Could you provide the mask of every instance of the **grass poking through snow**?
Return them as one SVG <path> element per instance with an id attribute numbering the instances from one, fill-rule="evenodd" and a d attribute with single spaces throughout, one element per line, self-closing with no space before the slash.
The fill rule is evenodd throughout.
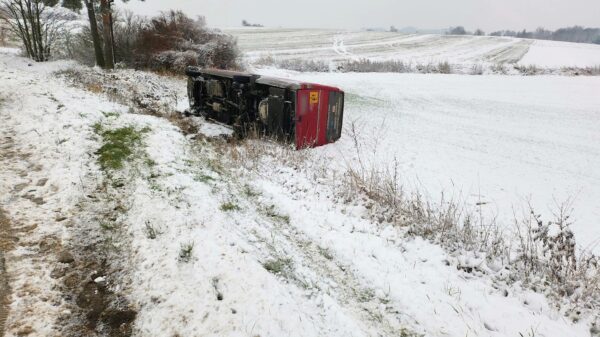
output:
<path id="1" fill-rule="evenodd" d="M 281 223 L 290 224 L 290 220 L 289 216 L 278 213 L 275 208 L 275 205 L 270 205 L 264 209 L 264 212 L 266 216 L 278 222 L 283 222 Z"/>
<path id="2" fill-rule="evenodd" d="M 287 274 L 292 271 L 293 267 L 293 261 L 289 258 L 279 258 L 274 260 L 270 260 L 264 263 L 263 262 L 263 267 L 268 271 L 274 274 L 279 275 L 283 275 Z"/>
<path id="3" fill-rule="evenodd" d="M 103 171 L 112 170 L 118 170 L 123 168 L 124 163 L 134 155 L 136 148 L 140 146 L 141 144 L 143 134 L 148 132 L 150 130 L 146 128 L 140 130 L 130 126 L 107 131 L 99 122 L 93 126 L 95 132 L 102 137 L 102 147 L 95 153 L 99 156 L 98 161 Z"/>
<path id="4" fill-rule="evenodd" d="M 194 244 L 193 242 L 189 242 L 191 243 L 186 243 L 181 245 L 180 250 L 178 257 L 178 261 L 186 263 L 191 260 L 193 252 Z"/>
<path id="5" fill-rule="evenodd" d="M 240 209 L 240 207 L 236 204 L 232 202 L 225 202 L 227 203 L 223 203 L 220 207 L 221 210 L 225 212 L 239 211 Z"/>
<path id="6" fill-rule="evenodd" d="M 146 221 L 145 227 L 146 235 L 149 239 L 153 240 L 157 238 L 157 236 L 161 234 L 159 230 L 152 224 L 148 221 Z"/>

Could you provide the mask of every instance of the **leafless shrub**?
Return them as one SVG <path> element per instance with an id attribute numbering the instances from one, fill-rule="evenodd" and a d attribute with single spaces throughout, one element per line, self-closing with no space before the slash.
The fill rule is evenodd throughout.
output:
<path id="1" fill-rule="evenodd" d="M 136 15 L 129 11 L 121 11 L 115 10 L 113 13 L 113 22 L 114 46 L 115 60 L 118 66 L 123 67 L 133 67 L 136 55 L 135 50 L 135 46 L 138 40 L 141 30 L 147 23 L 144 17 Z M 67 31 L 64 36 L 63 51 L 65 58 L 73 59 L 83 64 L 91 66 L 96 65 L 96 58 L 93 43 L 91 30 L 89 24 L 83 24 L 76 29 Z M 98 13 L 97 23 L 99 31 L 102 31 L 103 21 L 101 17 L 101 13 Z M 102 34 L 99 37 L 102 44 Z"/>
<path id="2" fill-rule="evenodd" d="M 360 59 L 362 60 L 346 61 L 342 62 L 337 66 L 337 70 L 343 72 L 357 72 L 361 73 L 366 72 L 385 72 L 404 73 L 408 73 L 413 71 L 411 65 L 398 60 L 378 61 L 374 61 L 367 59 Z"/>
<path id="3" fill-rule="evenodd" d="M 38 62 L 48 61 L 52 55 L 54 47 L 58 40 L 64 35 L 67 23 L 74 19 L 75 14 L 62 8 L 57 8 L 46 6 L 42 0 L 0 0 L 0 19 L 10 32 L 16 36 L 21 40 L 24 51 L 28 57 Z"/>
<path id="4" fill-rule="evenodd" d="M 560 72 L 562 75 L 577 76 L 599 76 L 600 74 L 600 65 L 596 65 L 598 66 L 584 67 L 586 68 L 576 67 L 565 67 L 561 68 Z"/>
<path id="5" fill-rule="evenodd" d="M 570 300 L 572 307 L 590 309 L 600 307 L 600 265 L 597 257 L 586 251 L 577 253 L 575 238 L 571 228 L 571 218 L 572 206 L 570 200 L 557 206 L 557 210 L 553 215 L 552 220 L 543 221 L 541 215 L 536 213 L 533 207 L 529 206 L 529 214 L 515 222 L 519 244 L 514 261 L 513 268 L 523 272 L 526 282 L 535 287 L 550 286 L 553 291 L 552 295 L 557 298 L 566 298 Z"/>
<path id="6" fill-rule="evenodd" d="M 493 64 L 490 69 L 491 69 L 492 72 L 498 74 L 506 74 L 508 73 L 508 69 L 506 67 L 503 63 L 495 63 L 497 64 Z"/>
<path id="7" fill-rule="evenodd" d="M 416 64 L 409 63 L 398 60 L 394 60 L 376 61 L 368 59 L 352 60 L 346 60 L 330 65 L 323 61 L 319 61 L 299 59 L 277 59 L 271 56 L 265 56 L 255 61 L 254 64 L 260 66 L 273 66 L 279 68 L 290 70 L 306 72 L 324 72 L 335 71 L 345 73 L 351 72 L 360 73 L 440 73 L 448 74 L 453 72 L 452 67 L 448 62 Z"/>
<path id="8" fill-rule="evenodd" d="M 137 45 L 140 33 L 147 24 L 147 18 L 137 15 L 130 11 L 113 11 L 113 17 L 114 51 L 116 61 L 132 66 L 136 59 L 136 55 L 135 46 Z M 103 20 L 99 20 L 100 24 Z"/>
<path id="9" fill-rule="evenodd" d="M 473 64 L 471 68 L 470 73 L 472 75 L 483 75 L 484 71 L 483 65 L 481 64 Z"/>
<path id="10" fill-rule="evenodd" d="M 284 69 L 303 72 L 328 72 L 330 69 L 329 64 L 323 61 L 316 60 L 298 59 L 277 59 L 271 56 L 264 56 L 255 61 L 254 64 L 260 66 L 271 66 L 279 68 Z"/>
<path id="11" fill-rule="evenodd" d="M 535 65 L 516 65 L 513 67 L 523 75 L 527 76 L 531 76 L 538 75 L 543 73 L 543 70 L 539 68 Z"/>
<path id="12" fill-rule="evenodd" d="M 430 62 L 430 63 L 417 64 L 415 68 L 416 68 L 417 72 L 422 73 L 435 73 L 437 72 L 437 68 L 434 64 Z"/>
<path id="13" fill-rule="evenodd" d="M 451 74 L 452 72 L 452 68 L 450 64 L 446 61 L 442 62 L 440 62 L 437 66 L 437 72 L 441 73 L 442 74 Z"/>

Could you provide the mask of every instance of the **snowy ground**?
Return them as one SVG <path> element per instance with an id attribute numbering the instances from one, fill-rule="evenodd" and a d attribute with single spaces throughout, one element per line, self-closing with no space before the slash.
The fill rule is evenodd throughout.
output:
<path id="1" fill-rule="evenodd" d="M 544 67 L 556 68 L 561 67 L 587 67 L 598 66 L 600 63 L 600 45 L 551 41 L 535 40 L 530 46 L 528 51 L 520 61 L 523 64 L 528 65 L 532 64 Z"/>
<path id="2" fill-rule="evenodd" d="M 437 64 L 441 62 L 448 62 L 458 70 L 462 67 L 466 73 L 475 65 L 513 64 L 532 65 L 544 68 L 560 69 L 562 67 L 592 67 L 600 65 L 600 45 L 582 44 L 500 37 L 482 36 L 455 36 L 426 34 L 422 35 L 410 35 L 398 33 L 381 32 L 291 29 L 249 28 L 251 29 L 231 29 L 225 31 L 237 37 L 241 49 L 250 62 L 260 58 L 269 56 L 279 60 L 292 59 L 304 59 L 332 62 L 347 60 L 369 59 L 374 61 L 397 60 L 412 64 Z"/>
<path id="3" fill-rule="evenodd" d="M 354 120 L 369 148 L 363 156 L 380 166 L 389 166 L 396 160 L 401 170 L 402 182 L 407 188 L 424 192 L 436 201 L 442 193 L 455 196 L 471 205 L 482 202 L 491 214 L 496 214 L 504 225 L 510 226 L 514 211 L 520 213 L 529 199 L 539 212 L 547 214 L 557 209 L 557 204 L 573 198 L 574 228 L 580 247 L 600 252 L 600 181 L 600 94 L 600 77 L 581 78 L 557 76 L 529 77 L 392 74 L 341 74 L 297 73 L 264 69 L 262 73 L 337 86 L 348 92 L 345 114 L 345 135 L 338 143 L 318 150 L 336 161 L 355 161 L 353 140 L 348 134 L 349 126 Z"/>
<path id="4" fill-rule="evenodd" d="M 80 284 L 121 293 L 138 314 L 133 326 L 133 336 L 413 336 L 534 336 L 557 337 L 590 335 L 586 317 L 575 325 L 550 307 L 542 295 L 456 269 L 458 258 L 421 239 L 405 239 L 403 229 L 372 221 L 362 203 L 344 203 L 322 178 L 318 163 L 348 149 L 347 139 L 333 146 L 298 154 L 282 146 L 258 142 L 269 155 L 252 153 L 253 146 L 233 146 L 220 141 L 185 135 L 166 118 L 129 113 L 131 107 L 109 101 L 107 97 L 70 87 L 52 73 L 70 66 L 64 63 L 27 66 L 28 62 L 13 55 L 0 54 L 0 93 L 1 132 L 0 204 L 21 234 L 17 247 L 6 255 L 6 265 L 12 280 L 12 301 L 6 335 L 57 336 L 82 304 L 60 285 L 70 276 L 51 273 L 60 258 L 58 246 L 71 248 L 75 262 L 66 262 L 77 268 L 85 255 L 87 232 L 98 232 L 106 247 L 115 250 L 106 275 L 96 275 Z M 386 78 L 350 77 L 307 74 L 298 76 L 343 85 L 349 90 L 348 120 L 374 115 L 378 124 L 389 119 L 392 137 L 382 137 L 383 150 L 401 154 L 411 149 L 405 167 L 432 164 L 432 176 L 445 183 L 447 176 L 439 176 L 440 166 L 494 160 L 498 166 L 515 164 L 501 156 L 474 155 L 472 136 L 459 137 L 461 131 L 470 134 L 459 121 L 481 110 L 504 112 L 511 116 L 544 110 L 543 91 L 520 105 L 511 101 L 515 93 L 499 93 L 492 87 L 480 102 L 474 90 L 487 90 L 481 83 L 465 91 L 462 77 L 389 77 L 393 89 L 385 89 Z M 102 170 L 98 164 L 98 150 L 102 145 L 101 130 L 119 130 L 127 126 L 138 131 L 141 137 L 124 169 Z M 595 130 L 585 116 L 593 115 L 594 98 L 577 103 L 573 119 Z M 112 209 L 108 224 L 95 218 L 94 210 Z M 576 137 L 591 137 L 579 129 L 566 137 L 577 147 Z M 559 98 L 553 97 L 555 115 L 565 106 Z M 126 71 L 115 75 L 144 86 Z M 368 93 L 343 81 L 369 85 Z M 430 140 L 441 135 L 454 141 L 450 144 Z M 414 146 L 404 142 L 421 133 Z M 472 132 L 480 136 L 494 130 L 484 129 Z M 408 80 L 419 85 L 397 88 Z M 494 145 L 501 135 L 484 139 Z M 49 236 L 57 243 L 47 250 Z M 509 133 L 507 142 L 520 138 Z M 437 91 L 425 90 L 440 83 Z M 508 145 L 501 153 L 511 154 Z M 450 151 L 462 149 L 456 157 Z M 363 128 L 374 128 L 366 121 Z"/>

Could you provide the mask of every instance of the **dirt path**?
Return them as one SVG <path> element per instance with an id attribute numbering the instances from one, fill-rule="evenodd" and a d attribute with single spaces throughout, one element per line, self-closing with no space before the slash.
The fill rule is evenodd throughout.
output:
<path id="1" fill-rule="evenodd" d="M 11 238 L 11 228 L 9 220 L 5 215 L 4 211 L 0 207 L 0 336 L 4 336 L 5 324 L 8 315 L 10 290 L 8 276 L 6 272 L 5 259 L 5 254 L 13 248 L 13 242 Z"/>

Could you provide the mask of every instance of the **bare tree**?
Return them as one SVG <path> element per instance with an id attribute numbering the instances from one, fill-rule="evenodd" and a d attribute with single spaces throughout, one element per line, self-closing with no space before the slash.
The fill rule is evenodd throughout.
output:
<path id="1" fill-rule="evenodd" d="M 84 3 L 88 11 L 88 16 L 96 57 L 96 64 L 107 69 L 114 69 L 115 60 L 114 43 L 113 18 L 113 14 L 111 5 L 115 0 L 82 0 Z M 100 8 L 102 20 L 102 41 L 100 38 L 95 12 L 95 4 L 99 2 L 100 4 Z M 124 2 L 128 2 L 130 0 L 121 0 Z M 73 2 L 77 0 L 72 0 Z"/>
<path id="2" fill-rule="evenodd" d="M 52 9 L 44 4 L 42 0 L 0 0 L 0 18 L 8 27 L 9 31 L 21 39 L 25 51 L 29 57 L 36 61 L 41 62 L 47 61 L 50 57 L 51 49 L 53 45 L 61 35 L 66 20 L 64 13 Z"/>
<path id="3" fill-rule="evenodd" d="M 450 35 L 467 35 L 468 33 L 463 26 L 459 26 L 450 28 L 447 34 Z"/>
<path id="4" fill-rule="evenodd" d="M 83 0 L 87 10 L 88 15 L 88 19 L 90 23 L 90 27 L 91 35 L 94 47 L 95 54 L 96 60 L 96 64 L 100 67 L 105 68 L 105 63 L 103 51 L 100 37 L 98 29 L 97 21 L 96 20 L 95 5 L 93 0 Z"/>

